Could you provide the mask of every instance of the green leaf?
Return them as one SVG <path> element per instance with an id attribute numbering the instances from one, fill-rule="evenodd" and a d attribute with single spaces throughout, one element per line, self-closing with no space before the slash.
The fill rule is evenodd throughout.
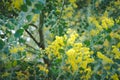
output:
<path id="1" fill-rule="evenodd" d="M 3 40 L 0 39 L 0 50 L 3 49 L 3 48 L 5 44 L 3 41 Z"/>
<path id="2" fill-rule="evenodd" d="M 65 53 L 64 49 L 59 49 L 60 54 L 61 53 Z"/>
<path id="3" fill-rule="evenodd" d="M 14 26 L 9 23 L 5 24 L 5 26 L 11 30 L 15 29 L 14 28 Z"/>
<path id="4" fill-rule="evenodd" d="M 25 4 L 21 6 L 21 10 L 24 12 L 27 12 L 28 8 L 27 9 L 27 4 L 26 6 Z"/>
<path id="5" fill-rule="evenodd" d="M 30 0 L 26 0 L 26 4 L 30 6 L 32 5 L 31 1 Z"/>
<path id="6" fill-rule="evenodd" d="M 32 19 L 32 15 L 27 15 L 26 18 L 28 21 L 29 23 Z"/>
<path id="7" fill-rule="evenodd" d="M 36 3 L 38 4 L 35 4 L 36 9 L 38 10 L 42 10 L 43 9 L 43 5 L 40 3 Z"/>
<path id="8" fill-rule="evenodd" d="M 36 14 L 39 14 L 40 12 L 40 10 L 36 9 L 32 9 L 32 12 Z"/>
<path id="9" fill-rule="evenodd" d="M 89 40 L 85 40 L 84 43 L 87 45 L 85 46 L 89 46 L 90 45 L 90 41 Z"/>
<path id="10" fill-rule="evenodd" d="M 8 66 L 4 66 L 8 69 L 10 69 L 12 66 L 12 62 L 10 61 L 5 64 Z"/>
<path id="11" fill-rule="evenodd" d="M 68 48 L 68 50 L 74 47 L 71 46 L 66 47 Z"/>
<path id="12" fill-rule="evenodd" d="M 18 29 L 14 35 L 17 39 L 19 37 L 23 34 L 24 30 L 23 29 L 19 29 L 19 31 Z"/>
<path id="13" fill-rule="evenodd" d="M 63 35 L 64 29 L 62 26 L 59 26 L 58 28 L 59 32 L 58 30 L 59 34 L 59 36 L 63 36 L 64 34 Z"/>
<path id="14" fill-rule="evenodd" d="M 22 38 L 20 38 L 19 41 L 21 43 L 25 43 L 25 40 Z"/>
<path id="15" fill-rule="evenodd" d="M 28 29 L 29 25 L 27 24 L 23 26 L 24 29 Z"/>
<path id="16" fill-rule="evenodd" d="M 106 37 L 108 41 L 111 41 L 111 38 L 109 34 L 107 37 Z"/>

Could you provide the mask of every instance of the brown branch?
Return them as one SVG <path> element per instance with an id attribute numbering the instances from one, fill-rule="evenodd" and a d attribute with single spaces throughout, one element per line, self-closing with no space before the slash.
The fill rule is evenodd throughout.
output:
<path id="1" fill-rule="evenodd" d="M 30 23 L 29 25 L 35 27 L 37 30 L 38 27 L 34 24 Z"/>
<path id="2" fill-rule="evenodd" d="M 38 42 L 33 36 L 26 28 L 25 30 L 28 34 L 39 47 L 39 43 Z"/>
<path id="3" fill-rule="evenodd" d="M 39 39 L 40 37 L 39 41 L 40 39 L 39 46 L 40 48 L 45 49 L 44 38 L 43 30 L 44 18 L 44 12 L 42 11 L 39 17 L 39 28 L 38 33 L 39 31 Z"/>
<path id="4" fill-rule="evenodd" d="M 45 47 L 44 40 L 43 28 L 44 20 L 45 16 L 44 18 L 44 12 L 42 11 L 39 17 L 39 29 L 38 30 L 39 34 L 39 38 L 40 42 L 39 43 L 39 48 L 42 48 L 44 51 Z M 44 57 L 43 56 L 44 63 L 48 65 L 49 66 L 50 66 L 50 62 L 48 58 Z"/>

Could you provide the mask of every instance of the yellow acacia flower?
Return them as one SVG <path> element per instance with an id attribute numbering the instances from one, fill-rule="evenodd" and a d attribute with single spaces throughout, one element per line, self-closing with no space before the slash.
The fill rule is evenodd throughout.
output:
<path id="1" fill-rule="evenodd" d="M 110 66 L 105 66 L 104 69 L 109 70 L 110 70 Z"/>
<path id="2" fill-rule="evenodd" d="M 87 80 L 89 80 L 90 79 L 93 72 L 92 73 L 91 67 L 89 67 L 85 69 L 86 74 L 84 79 Z"/>
<path id="3" fill-rule="evenodd" d="M 72 45 L 78 36 L 78 34 L 77 33 L 73 31 L 70 35 L 70 39 L 69 37 L 67 43 L 68 41 L 68 46 L 69 44 Z"/>
<path id="4" fill-rule="evenodd" d="M 97 54 L 98 58 L 99 58 L 106 62 L 107 63 L 114 63 L 113 60 L 104 55 L 100 52 L 97 52 Z"/>
<path id="5" fill-rule="evenodd" d="M 75 3 L 77 1 L 75 0 L 69 0 L 70 3 Z"/>
<path id="6" fill-rule="evenodd" d="M 120 48 L 120 41 L 117 45 L 118 48 Z"/>
<path id="7" fill-rule="evenodd" d="M 71 49 L 66 52 L 67 56 L 71 57 L 75 56 L 75 50 L 73 49 Z"/>
<path id="8" fill-rule="evenodd" d="M 61 37 L 56 36 L 56 38 L 55 42 L 59 44 L 60 46 L 64 46 L 64 39 L 65 38 Z M 58 43 L 58 41 L 59 41 L 59 42 Z"/>
<path id="9" fill-rule="evenodd" d="M 19 50 L 21 52 L 25 50 L 25 46 L 22 46 L 18 45 L 18 46 L 15 47 L 15 46 L 11 48 L 10 49 L 10 53 L 17 53 Z"/>
<path id="10" fill-rule="evenodd" d="M 101 20 L 102 24 L 101 24 L 104 29 L 108 29 L 108 28 L 113 26 L 114 24 L 114 20 L 112 18 L 104 17 L 105 16 L 101 17 L 102 21 Z"/>
<path id="11" fill-rule="evenodd" d="M 72 6 L 68 6 L 70 7 L 67 7 L 63 10 L 68 11 L 73 11 L 74 10 Z"/>
<path id="12" fill-rule="evenodd" d="M 32 20 L 34 22 L 36 22 L 39 18 L 39 14 L 34 14 Z"/>
<path id="13" fill-rule="evenodd" d="M 23 71 L 18 71 L 20 72 L 16 72 L 17 76 L 22 76 L 25 75 L 21 72 Z"/>
<path id="14" fill-rule="evenodd" d="M 119 75 L 115 74 L 110 77 L 114 80 L 119 80 L 118 76 Z"/>
<path id="15" fill-rule="evenodd" d="M 68 56 L 67 57 L 65 60 L 65 62 L 68 66 L 65 67 L 70 67 L 69 70 L 72 71 L 73 75 L 76 71 L 78 71 L 80 67 L 86 69 L 88 66 L 88 64 L 93 62 L 94 60 L 95 59 L 91 58 L 91 56 L 93 53 L 94 52 L 90 51 L 90 48 L 84 47 L 82 43 L 80 42 L 76 42 L 76 41 L 78 37 L 77 31 L 76 33 L 74 30 L 68 29 L 67 34 L 68 35 L 60 36 L 56 36 L 55 41 L 54 41 L 46 48 L 46 52 L 49 58 L 52 59 L 54 55 L 55 57 L 55 58 L 59 59 L 60 56 L 60 59 L 63 59 L 64 56 Z M 64 53 L 62 55 L 61 52 L 58 51 L 61 49 L 64 49 Z"/>
<path id="16" fill-rule="evenodd" d="M 113 50 L 112 48 L 112 51 L 115 55 L 115 59 L 120 59 L 120 54 L 119 47 L 115 46 L 112 46 Z"/>
<path id="17" fill-rule="evenodd" d="M 21 50 L 21 52 L 25 50 L 26 47 L 24 46 L 20 46 L 20 45 L 17 47 L 20 52 Z"/>
<path id="18" fill-rule="evenodd" d="M 86 61 L 82 61 L 82 62 L 80 66 L 84 69 L 88 68 L 87 67 L 88 62 Z"/>
<path id="19" fill-rule="evenodd" d="M 106 39 L 103 44 L 105 47 L 109 47 L 109 41 Z"/>
<path id="20" fill-rule="evenodd" d="M 6 77 L 10 75 L 10 73 L 6 72 L 2 74 L 2 77 Z"/>
<path id="21" fill-rule="evenodd" d="M 19 10 L 20 10 L 21 5 L 23 4 L 23 0 L 12 0 L 12 3 L 13 7 Z"/>
<path id="22" fill-rule="evenodd" d="M 27 71 L 25 75 L 22 71 L 19 71 L 14 73 L 18 74 L 17 75 L 17 79 L 20 80 L 18 79 L 24 80 L 28 80 L 29 78 L 29 73 Z"/>
<path id="23" fill-rule="evenodd" d="M 41 64 L 37 65 L 38 68 L 39 66 L 39 70 L 44 71 L 47 75 L 48 73 L 47 65 L 39 65 Z"/>
<path id="24" fill-rule="evenodd" d="M 73 6 L 75 8 L 77 8 L 78 7 L 76 3 L 74 3 Z"/>
<path id="25" fill-rule="evenodd" d="M 18 48 L 16 47 L 14 47 L 10 49 L 10 53 L 17 53 L 18 52 Z"/>
<path id="26" fill-rule="evenodd" d="M 100 32 L 92 29 L 90 32 L 91 37 L 92 36 L 95 36 Z"/>
<path id="27" fill-rule="evenodd" d="M 67 19 L 72 17 L 73 13 L 72 11 L 69 11 L 68 13 L 67 11 L 63 17 L 62 15 L 63 19 Z"/>
<path id="28" fill-rule="evenodd" d="M 102 20 L 102 24 L 101 24 L 104 29 L 108 29 L 108 27 L 105 21 L 106 20 Z"/>
<path id="29" fill-rule="evenodd" d="M 120 15 L 116 20 L 115 18 L 115 22 L 118 23 L 120 22 Z"/>

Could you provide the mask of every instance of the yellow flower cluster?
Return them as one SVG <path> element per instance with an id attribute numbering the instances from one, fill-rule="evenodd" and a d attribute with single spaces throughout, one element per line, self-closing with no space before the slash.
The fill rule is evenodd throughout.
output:
<path id="1" fill-rule="evenodd" d="M 120 46 L 120 42 L 116 45 L 118 46 L 112 46 L 113 50 L 112 48 L 112 52 L 114 53 L 114 58 L 116 59 L 120 59 L 120 49 L 119 51 Z"/>
<path id="2" fill-rule="evenodd" d="M 108 40 L 106 38 L 103 44 L 105 47 L 109 47 L 110 44 Z"/>
<path id="3" fill-rule="evenodd" d="M 120 22 L 120 15 L 119 17 L 115 19 L 115 22 L 118 23 Z"/>
<path id="4" fill-rule="evenodd" d="M 2 77 L 6 77 L 10 75 L 10 73 L 6 72 L 5 71 L 2 75 Z"/>
<path id="5" fill-rule="evenodd" d="M 21 71 L 15 72 L 17 75 L 17 79 L 20 80 L 18 79 L 24 80 L 28 80 L 29 79 L 29 75 L 30 75 L 28 71 L 25 70 L 24 72 Z M 27 74 L 24 74 L 25 73 Z"/>
<path id="6" fill-rule="evenodd" d="M 112 59 L 109 58 L 100 52 L 97 52 L 97 54 L 98 58 L 102 59 L 105 63 L 114 63 Z"/>
<path id="7" fill-rule="evenodd" d="M 118 76 L 116 73 L 110 77 L 114 80 L 119 80 Z"/>
<path id="8" fill-rule="evenodd" d="M 102 24 L 101 25 L 103 29 L 108 29 L 108 28 L 113 26 L 114 24 L 114 22 L 112 18 L 109 18 L 104 16 L 101 18 L 102 22 L 101 20 Z"/>
<path id="9" fill-rule="evenodd" d="M 47 75 L 48 73 L 47 65 L 39 65 L 41 64 L 37 65 L 37 66 L 41 72 L 42 71 L 44 71 Z"/>
<path id="10" fill-rule="evenodd" d="M 75 3 L 77 1 L 75 0 L 69 0 L 70 3 Z"/>
<path id="11" fill-rule="evenodd" d="M 17 9 L 20 10 L 21 5 L 22 5 L 24 0 L 12 0 L 12 6 Z"/>
<path id="12" fill-rule="evenodd" d="M 78 7 L 76 3 L 76 0 L 69 0 L 70 4 L 70 5 L 64 7 L 63 15 L 64 14 L 62 17 L 62 18 L 68 20 L 66 19 L 72 18 L 74 17 L 72 17 L 74 13 L 74 9 Z"/>
<path id="13" fill-rule="evenodd" d="M 64 15 L 61 17 L 64 19 L 72 18 L 74 9 L 72 6 L 67 6 L 69 7 L 65 7 L 64 10 Z"/>
<path id="14" fill-rule="evenodd" d="M 77 8 L 76 0 L 69 0 L 69 1 L 73 6 L 73 7 Z"/>
<path id="15" fill-rule="evenodd" d="M 79 72 L 83 74 L 86 73 L 87 73 L 87 74 L 80 77 L 81 80 L 89 80 L 93 72 L 91 69 L 91 67 L 87 67 L 89 68 L 86 68 L 84 72 L 82 71 Z"/>
<path id="16" fill-rule="evenodd" d="M 25 50 L 25 46 L 19 46 L 15 47 L 11 47 L 10 52 L 11 53 L 17 53 L 18 51 L 22 51 L 21 52 Z"/>
<path id="17" fill-rule="evenodd" d="M 66 64 L 70 64 L 73 72 L 77 71 L 77 69 L 78 71 L 80 67 L 84 69 L 86 69 L 88 64 L 93 62 L 95 60 L 92 58 L 91 57 L 92 52 L 89 51 L 89 48 L 82 46 L 82 43 L 74 43 L 73 48 L 72 48 L 67 51 L 66 52 L 67 57 L 66 62 Z"/>
<path id="18" fill-rule="evenodd" d="M 96 36 L 99 32 L 98 30 L 92 29 L 90 32 L 91 37 L 92 36 Z"/>
<path id="19" fill-rule="evenodd" d="M 104 29 L 107 30 L 107 29 L 112 27 L 114 24 L 114 20 L 111 18 L 109 18 L 107 13 L 108 12 L 104 13 L 104 15 L 99 18 L 94 17 L 90 17 L 89 16 L 88 21 L 91 25 L 91 22 L 94 26 L 95 24 L 95 29 L 92 29 L 90 32 L 91 36 L 95 36 L 96 35 Z"/>
<path id="20" fill-rule="evenodd" d="M 111 32 L 110 34 L 111 38 L 115 38 L 120 40 L 120 30 L 116 31 L 118 32 Z"/>
<path id="21" fill-rule="evenodd" d="M 64 44 L 64 39 L 65 41 L 66 36 L 62 37 L 56 36 L 56 38 L 54 42 L 52 42 L 52 44 L 47 47 L 46 50 L 46 51 L 48 55 L 48 56 L 50 60 L 52 55 L 49 53 L 52 53 L 56 56 L 60 58 L 61 58 L 61 54 L 59 54 L 59 49 L 63 48 Z"/>
<path id="22" fill-rule="evenodd" d="M 77 42 L 78 35 L 74 30 L 73 32 L 70 28 L 67 33 L 68 34 L 61 37 L 57 36 L 54 42 L 46 48 L 46 52 L 50 58 L 51 60 L 51 56 L 55 55 L 53 56 L 55 56 L 54 58 L 62 59 L 66 56 L 68 57 L 64 60 L 65 64 L 69 65 L 67 69 L 71 69 L 71 70 L 73 73 L 74 75 L 74 72 L 79 71 L 79 68 L 83 68 L 85 71 L 88 67 L 88 64 L 93 62 L 94 60 L 95 59 L 90 56 L 94 53 L 91 51 L 90 50 L 90 49 L 84 46 L 83 45 L 81 42 Z M 58 50 L 63 49 L 64 51 L 63 53 Z"/>
<path id="23" fill-rule="evenodd" d="M 39 18 L 39 14 L 34 14 L 32 20 L 32 22 L 36 22 Z"/>
<path id="24" fill-rule="evenodd" d="M 107 16 L 102 16 L 101 18 L 97 20 L 95 17 L 91 17 L 89 18 L 89 22 L 91 22 L 95 25 L 97 29 L 101 31 L 101 30 L 110 28 L 111 27 L 114 25 L 114 20 L 111 18 L 105 17 Z M 100 21 L 99 22 L 99 20 L 100 20 Z M 101 24 L 100 25 L 100 23 L 101 23 Z"/>
<path id="25" fill-rule="evenodd" d="M 68 46 L 69 45 L 73 45 L 76 39 L 78 38 L 78 34 L 74 31 L 70 34 L 69 32 L 67 33 L 71 35 L 70 36 L 67 41 Z"/>

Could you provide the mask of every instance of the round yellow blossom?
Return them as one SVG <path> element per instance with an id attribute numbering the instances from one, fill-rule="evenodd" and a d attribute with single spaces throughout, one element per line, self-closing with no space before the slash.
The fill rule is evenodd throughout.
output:
<path id="1" fill-rule="evenodd" d="M 18 52 L 18 48 L 16 47 L 14 47 L 10 49 L 10 53 L 17 53 Z"/>
<path id="2" fill-rule="evenodd" d="M 12 0 L 12 3 L 13 7 L 19 10 L 20 10 L 21 5 L 22 5 L 24 0 Z"/>
<path id="3" fill-rule="evenodd" d="M 25 50 L 25 46 L 22 46 L 18 45 L 18 46 L 10 48 L 10 53 L 17 53 L 18 51 L 22 51 L 21 52 Z"/>

